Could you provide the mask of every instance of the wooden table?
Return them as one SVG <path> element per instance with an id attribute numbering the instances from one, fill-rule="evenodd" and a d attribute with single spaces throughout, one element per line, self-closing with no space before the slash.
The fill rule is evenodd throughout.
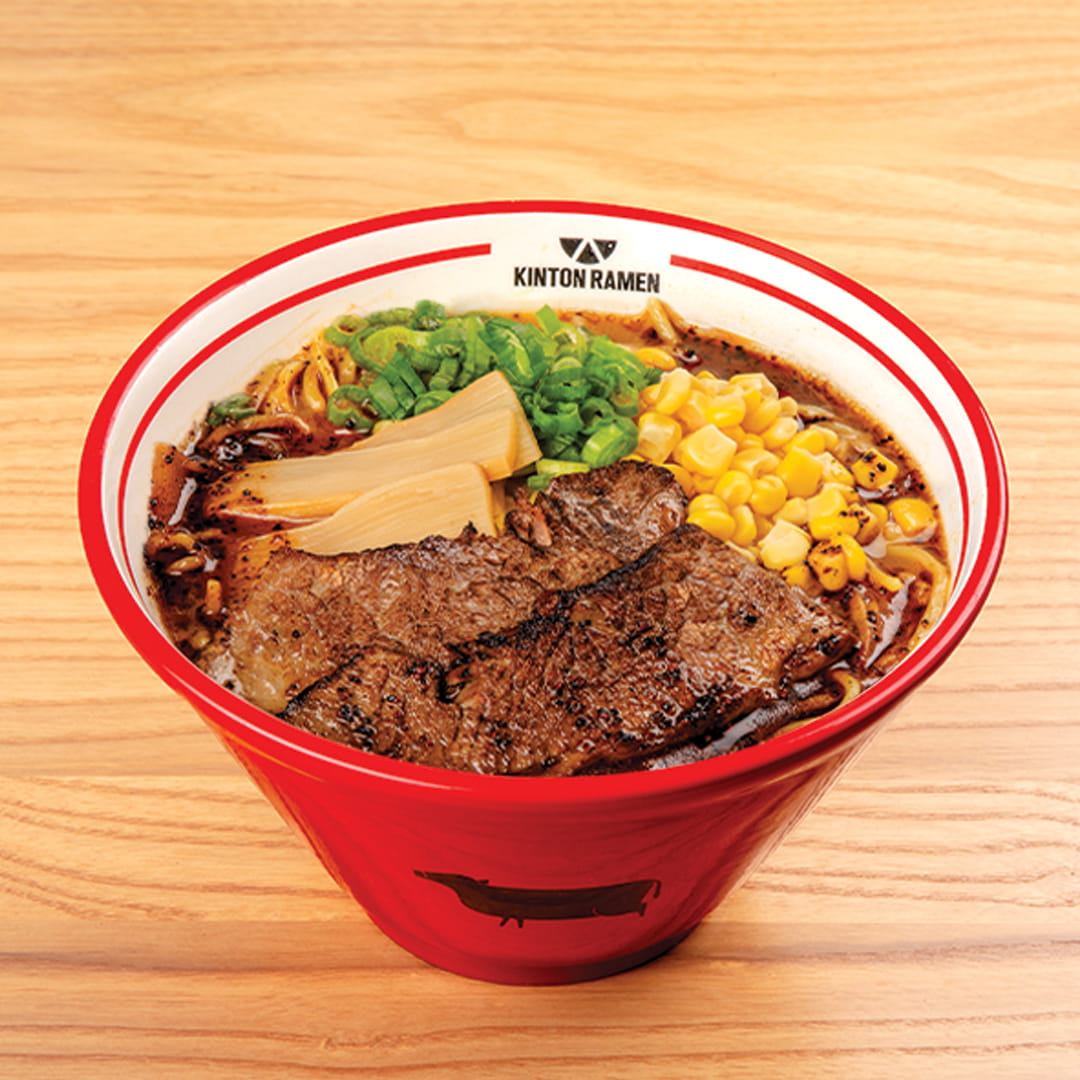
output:
<path id="1" fill-rule="evenodd" d="M 0 737 L 0 1076 L 45 1078 L 440 1077 L 1062 1078 L 1080 1076 L 1080 455 L 1077 441 L 1080 218 L 1080 7 L 1073 3 L 689 3 L 605 5 L 588 0 L 531 5 L 435 0 L 371 4 L 8 0 L 0 14 L 0 244 L 3 707 Z M 963 646 L 757 875 L 677 950 L 649 966 L 602 982 L 547 989 L 493 987 L 433 970 L 392 945 L 339 891 L 187 707 L 160 684 L 113 627 L 85 569 L 75 522 L 75 468 L 88 418 L 120 362 L 168 311 L 228 269 L 284 242 L 351 219 L 427 204 L 500 197 L 568 197 L 646 205 L 716 220 L 802 250 L 882 292 L 929 331 L 961 365 L 995 418 L 1012 472 L 1013 522 L 1007 558 L 991 601 Z"/>

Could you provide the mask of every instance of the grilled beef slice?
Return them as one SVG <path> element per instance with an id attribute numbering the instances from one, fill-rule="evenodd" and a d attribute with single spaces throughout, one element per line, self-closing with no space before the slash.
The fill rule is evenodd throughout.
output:
<path id="1" fill-rule="evenodd" d="M 283 713 L 284 719 L 311 732 L 382 754 L 419 763 L 492 774 L 559 775 L 608 770 L 647 759 L 706 733 L 717 733 L 745 713 L 783 701 L 799 682 L 846 654 L 854 641 L 842 623 L 783 581 L 693 525 L 683 525 L 635 560 L 591 584 L 545 596 L 531 616 L 509 631 L 482 634 L 453 648 L 457 658 L 447 665 L 424 655 L 382 646 L 365 649 L 295 699 Z"/>
<path id="2" fill-rule="evenodd" d="M 489 537 L 469 528 L 456 538 L 431 537 L 418 543 L 327 557 L 279 547 L 239 602 L 231 605 L 220 639 L 201 661 L 210 675 L 266 710 L 278 713 L 297 692 L 334 670 L 344 658 L 369 645 L 380 644 L 439 661 L 445 658 L 445 644 L 512 626 L 524 619 L 545 591 L 579 587 L 634 559 L 685 519 L 686 496 L 669 471 L 637 462 L 622 462 L 606 468 L 559 477 L 532 503 L 520 497 L 501 536 Z"/>

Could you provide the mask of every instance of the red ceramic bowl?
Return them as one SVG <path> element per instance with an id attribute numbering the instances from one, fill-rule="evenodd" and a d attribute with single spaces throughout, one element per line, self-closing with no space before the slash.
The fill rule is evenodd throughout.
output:
<path id="1" fill-rule="evenodd" d="M 190 702 L 339 882 L 390 937 L 426 961 L 464 975 L 510 983 L 562 983 L 610 974 L 657 956 L 684 937 L 757 865 L 828 789 L 887 717 L 958 645 L 986 598 L 1001 558 L 1006 528 L 1006 483 L 998 441 L 973 390 L 941 350 L 900 312 L 861 286 L 801 255 L 728 228 L 647 210 L 584 203 L 506 202 L 423 209 L 353 224 L 292 244 L 237 269 L 180 307 L 139 346 L 108 389 L 88 433 L 80 475 L 80 513 L 85 549 L 99 588 L 122 631 L 161 678 Z M 457 773 L 387 760 L 298 731 L 221 688 L 181 655 L 163 634 L 146 590 L 142 562 L 152 445 L 181 439 L 209 402 L 237 390 L 258 369 L 351 305 L 364 310 L 436 298 L 450 308 L 527 309 L 544 305 L 638 312 L 649 295 L 659 295 L 693 323 L 724 327 L 822 376 L 870 409 L 914 452 L 940 501 L 955 577 L 949 605 L 937 626 L 896 669 L 849 704 L 791 733 L 727 756 L 661 771 L 579 778 L 511 778 Z"/>

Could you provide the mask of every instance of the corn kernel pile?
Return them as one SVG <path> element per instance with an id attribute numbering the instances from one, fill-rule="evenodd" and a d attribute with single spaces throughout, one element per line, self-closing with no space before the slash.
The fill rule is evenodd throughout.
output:
<path id="1" fill-rule="evenodd" d="M 894 593 L 902 587 L 901 581 L 881 568 L 871 554 L 879 538 L 927 540 L 935 527 L 935 511 L 926 500 L 910 497 L 886 498 L 899 472 L 897 464 L 873 448 L 858 452 L 826 421 L 803 426 L 795 399 L 782 395 L 764 373 L 745 373 L 723 379 L 710 372 L 691 373 L 661 349 L 647 348 L 637 354 L 643 361 L 664 370 L 661 380 L 640 394 L 639 442 L 635 456 L 670 469 L 690 498 L 687 520 L 745 551 L 765 567 L 779 571 L 788 582 L 814 593 L 840 591 L 851 581 L 865 581 Z"/>

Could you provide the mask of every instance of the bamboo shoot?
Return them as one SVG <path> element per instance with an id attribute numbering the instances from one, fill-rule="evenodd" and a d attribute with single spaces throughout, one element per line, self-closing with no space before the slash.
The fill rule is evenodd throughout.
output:
<path id="1" fill-rule="evenodd" d="M 207 516 L 272 517 L 288 521 L 306 521 L 327 516 L 360 494 L 430 471 L 434 465 L 471 463 L 479 466 L 489 480 L 500 479 L 513 473 L 523 464 L 519 457 L 518 416 L 511 410 L 504 409 L 466 418 L 414 438 L 367 444 L 330 454 L 300 458 L 286 458 L 250 465 L 212 485 L 206 504 Z"/>
<path id="2" fill-rule="evenodd" d="M 283 534 L 292 546 L 319 555 L 332 555 L 418 541 L 433 535 L 455 537 L 469 524 L 489 536 L 495 532 L 490 484 L 484 470 L 474 464 L 456 464 L 387 484 L 354 498 L 328 517 L 312 524 L 288 530 Z"/>
<path id="3" fill-rule="evenodd" d="M 366 439 L 360 446 L 371 447 L 437 433 L 448 425 L 475 419 L 491 411 L 510 410 L 517 416 L 519 422 L 518 467 L 530 464 L 541 456 L 539 445 L 515 392 L 502 372 L 492 371 L 457 392 L 437 408 L 403 420 L 388 423 Z"/>

